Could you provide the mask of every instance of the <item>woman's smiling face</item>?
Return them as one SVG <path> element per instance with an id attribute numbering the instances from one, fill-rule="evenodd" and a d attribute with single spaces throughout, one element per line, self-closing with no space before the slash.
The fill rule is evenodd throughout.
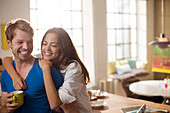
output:
<path id="1" fill-rule="evenodd" d="M 56 34 L 52 33 L 48 33 L 48 35 L 47 33 L 42 43 L 42 54 L 44 58 L 44 59 L 52 61 L 53 60 L 59 57 L 60 50 L 58 49 L 60 49 L 58 45 L 58 42 Z"/>

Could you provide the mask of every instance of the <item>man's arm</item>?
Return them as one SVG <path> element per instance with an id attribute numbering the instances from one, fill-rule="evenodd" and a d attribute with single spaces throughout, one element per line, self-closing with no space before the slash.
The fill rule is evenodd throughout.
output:
<path id="1" fill-rule="evenodd" d="M 25 81 L 17 72 L 14 68 L 13 65 L 13 61 L 12 57 L 5 57 L 5 59 L 4 57 L 2 61 L 4 68 L 5 66 L 6 71 L 8 72 L 11 77 L 13 81 L 13 85 L 16 90 L 27 89 L 27 87 Z"/>
<path id="2" fill-rule="evenodd" d="M 3 113 L 13 113 L 17 108 L 18 110 L 18 103 L 12 104 L 11 103 L 13 100 L 13 98 L 10 98 L 14 95 L 12 93 L 8 94 L 7 92 L 2 92 L 1 95 L 1 110 L 0 111 Z"/>

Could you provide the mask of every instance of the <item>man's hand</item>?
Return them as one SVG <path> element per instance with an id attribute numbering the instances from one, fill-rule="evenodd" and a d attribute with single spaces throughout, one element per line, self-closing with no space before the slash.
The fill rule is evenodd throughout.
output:
<path id="1" fill-rule="evenodd" d="M 8 110 L 8 113 L 13 113 L 17 108 L 18 110 L 18 103 L 12 104 L 11 103 L 13 100 L 12 96 L 14 95 L 11 93 L 6 95 L 8 96 L 7 97 L 6 106 Z"/>
<path id="2" fill-rule="evenodd" d="M 21 76 L 17 76 L 14 78 L 12 78 L 13 82 L 13 85 L 16 90 L 23 90 L 27 89 L 27 86 L 25 81 Z"/>

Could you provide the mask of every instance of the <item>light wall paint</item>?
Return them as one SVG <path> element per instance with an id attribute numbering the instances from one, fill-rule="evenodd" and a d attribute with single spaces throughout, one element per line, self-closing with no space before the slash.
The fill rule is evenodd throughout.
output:
<path id="1" fill-rule="evenodd" d="M 30 19 L 30 13 L 29 8 L 30 10 L 29 0 L 0 0 L 0 24 L 5 24 L 7 23 L 13 19 L 18 18 L 23 18 L 29 21 Z M 0 31 L 0 58 L 4 58 L 6 56 L 10 56 L 12 55 L 10 50 L 3 50 L 2 47 L 2 36 Z M 1 27 L 0 30 L 1 32 Z"/>

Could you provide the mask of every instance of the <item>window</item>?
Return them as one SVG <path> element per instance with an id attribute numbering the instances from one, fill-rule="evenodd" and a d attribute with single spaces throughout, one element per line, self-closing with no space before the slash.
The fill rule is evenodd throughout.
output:
<path id="1" fill-rule="evenodd" d="M 108 61 L 113 61 L 119 59 L 131 58 L 140 59 L 146 61 L 146 35 L 146 0 L 106 0 L 106 4 L 107 18 L 107 35 L 108 55 Z"/>
<path id="2" fill-rule="evenodd" d="M 80 58 L 83 60 L 83 42 L 82 17 L 82 1 L 80 0 L 30 0 L 30 22 L 34 29 L 35 34 L 34 37 L 34 47 L 33 54 L 37 54 L 40 53 L 41 41 L 43 37 L 43 36 L 47 30 L 53 27 L 62 27 L 67 31 L 71 38 L 76 48 Z"/>

